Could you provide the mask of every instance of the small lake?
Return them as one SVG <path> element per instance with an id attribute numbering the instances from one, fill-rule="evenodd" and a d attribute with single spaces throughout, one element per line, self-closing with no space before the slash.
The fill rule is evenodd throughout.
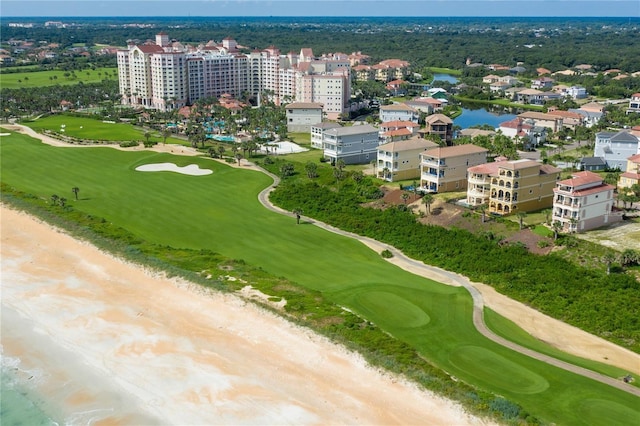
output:
<path id="1" fill-rule="evenodd" d="M 462 114 L 454 119 L 454 125 L 460 126 L 463 130 L 473 126 L 487 124 L 494 128 L 498 128 L 500 123 L 514 119 L 517 115 L 501 111 L 489 111 L 485 107 L 473 109 L 463 106 Z"/>
<path id="2" fill-rule="evenodd" d="M 458 78 L 450 74 L 439 73 L 435 73 L 432 82 L 433 84 L 433 81 L 444 81 L 448 82 L 452 84 L 457 84 L 458 82 Z"/>

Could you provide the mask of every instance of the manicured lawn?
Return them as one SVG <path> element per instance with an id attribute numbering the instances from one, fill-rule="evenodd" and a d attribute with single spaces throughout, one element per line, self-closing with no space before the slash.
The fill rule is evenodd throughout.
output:
<path id="1" fill-rule="evenodd" d="M 450 75 L 460 76 L 462 75 L 462 71 L 457 69 L 444 68 L 438 67 L 429 67 L 428 70 L 433 73 L 452 74 Z"/>
<path id="2" fill-rule="evenodd" d="M 16 73 L 6 73 L 0 74 L 1 86 L 5 88 L 13 89 L 18 88 L 51 86 L 58 84 L 63 85 L 71 85 L 79 82 L 88 83 L 96 83 L 106 79 L 106 72 L 109 72 L 109 79 L 117 79 L 117 68 L 98 68 L 95 70 L 88 69 L 75 71 L 77 78 L 73 79 L 65 77 L 65 71 L 58 70 Z M 116 76 L 114 78 L 114 70 Z"/>
<path id="3" fill-rule="evenodd" d="M 137 127 L 127 123 L 116 123 L 106 122 L 89 118 L 66 115 L 53 115 L 38 120 L 22 123 L 28 126 L 39 132 L 44 130 L 48 130 L 74 137 L 82 139 L 100 140 L 107 141 L 143 141 L 145 130 L 141 127 Z M 162 137 L 157 131 L 151 131 L 150 141 L 162 142 Z M 185 144 L 185 141 L 175 138 L 167 138 L 167 143 L 172 143 Z M 60 131 L 64 128 L 64 132 Z"/>
<path id="4" fill-rule="evenodd" d="M 55 194 L 66 197 L 73 208 L 123 226 L 144 240 L 163 245 L 197 249 L 206 248 L 262 268 L 273 275 L 286 277 L 300 285 L 320 291 L 336 303 L 362 315 L 395 337 L 412 345 L 426 358 L 457 378 L 494 392 L 520 404 L 528 411 L 546 421 L 566 425 L 601 424 L 640 424 L 639 398 L 519 355 L 487 340 L 476 331 L 471 322 L 472 300 L 463 288 L 446 286 L 408 273 L 383 260 L 380 255 L 354 240 L 332 234 L 307 223 L 296 225 L 295 218 L 272 213 L 258 204 L 257 193 L 271 182 L 263 173 L 232 168 L 206 158 L 188 158 L 144 151 L 126 152 L 103 148 L 53 148 L 20 134 L 1 138 L 2 182 L 46 199 Z M 172 161 L 180 166 L 195 164 L 213 171 L 211 175 L 194 177 L 167 172 L 136 172 L 137 165 Z M 80 188 L 80 199 L 75 201 L 70 189 L 75 186 Z M 518 333 L 505 326 L 508 335 Z"/>

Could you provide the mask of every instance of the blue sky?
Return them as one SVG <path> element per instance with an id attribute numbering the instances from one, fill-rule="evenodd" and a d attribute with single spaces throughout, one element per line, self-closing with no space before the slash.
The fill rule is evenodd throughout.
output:
<path id="1" fill-rule="evenodd" d="M 49 0 L 2 0 L 0 4 L 0 14 L 1 18 L 20 16 L 30 17 L 61 16 L 477 16 L 516 16 L 571 17 L 640 17 L 640 0 L 201 0 L 197 1 L 165 0 L 78 0 L 69 1 Z"/>

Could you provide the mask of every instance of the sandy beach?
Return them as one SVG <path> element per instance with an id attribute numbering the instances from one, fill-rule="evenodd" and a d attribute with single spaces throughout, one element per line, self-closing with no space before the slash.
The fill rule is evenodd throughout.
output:
<path id="1" fill-rule="evenodd" d="M 1 207 L 2 304 L 2 337 L 3 359 L 19 360 L 19 370 L 38 386 L 36 390 L 54 401 L 60 416 L 77 424 L 376 424 L 487 424 L 466 414 L 458 405 L 367 366 L 360 357 L 231 294 L 207 293 L 191 284 L 146 273 L 143 269 L 121 261 L 21 213 Z"/>

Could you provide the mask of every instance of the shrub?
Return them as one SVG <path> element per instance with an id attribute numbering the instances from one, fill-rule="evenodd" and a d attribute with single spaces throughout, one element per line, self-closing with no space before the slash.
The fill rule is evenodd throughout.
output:
<path id="1" fill-rule="evenodd" d="M 381 252 L 381 256 L 386 259 L 391 258 L 393 257 L 393 253 L 390 250 L 386 249 Z"/>
<path id="2" fill-rule="evenodd" d="M 548 240 L 541 240 L 537 242 L 537 247 L 541 248 L 545 248 L 549 246 L 550 244 Z"/>
<path id="3" fill-rule="evenodd" d="M 124 142 L 120 142 L 119 146 L 125 148 L 130 147 L 134 147 L 139 145 L 139 141 L 122 141 Z"/>

